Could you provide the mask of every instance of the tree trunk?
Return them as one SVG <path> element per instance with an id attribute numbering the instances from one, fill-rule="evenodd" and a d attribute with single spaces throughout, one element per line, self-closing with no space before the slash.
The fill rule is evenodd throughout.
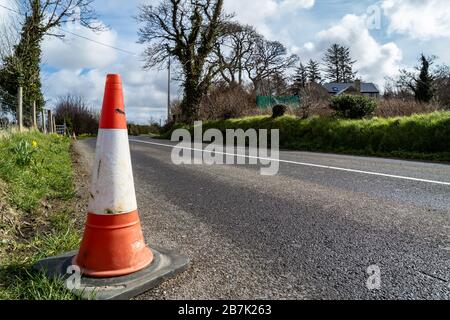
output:
<path id="1" fill-rule="evenodd" d="M 202 88 L 200 88 L 199 81 L 197 78 L 192 80 L 186 80 L 184 88 L 184 97 L 181 104 L 182 118 L 182 122 L 186 123 L 191 124 L 198 119 L 198 109 L 203 95 Z"/>

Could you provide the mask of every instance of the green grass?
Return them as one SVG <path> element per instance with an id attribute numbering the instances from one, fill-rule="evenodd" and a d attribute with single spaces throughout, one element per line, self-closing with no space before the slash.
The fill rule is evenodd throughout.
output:
<path id="1" fill-rule="evenodd" d="M 427 160 L 450 161 L 450 112 L 435 112 L 428 114 L 415 115 L 408 117 L 386 118 L 376 118 L 357 120 L 351 120 L 323 117 L 316 117 L 308 119 L 301 119 L 291 116 L 286 116 L 274 119 L 268 116 L 260 116 L 217 121 L 208 121 L 203 124 L 203 129 L 217 128 L 223 132 L 227 129 L 280 129 L 280 148 L 287 149 L 354 154 L 359 155 L 381 156 Z M 170 132 L 160 137 L 165 139 L 170 138 Z M 192 132 L 192 128 L 180 125 L 175 128 L 187 128 Z"/>
<path id="2" fill-rule="evenodd" d="M 79 140 L 83 140 L 91 138 L 94 138 L 98 136 L 95 134 L 80 134 L 82 135 L 78 135 L 77 138 Z"/>
<path id="3" fill-rule="evenodd" d="M 9 200 L 11 204 L 24 211 L 30 212 L 38 206 L 42 200 L 47 199 L 47 200 L 56 199 L 67 200 L 73 197 L 74 193 L 72 182 L 72 178 L 71 161 L 69 152 L 70 144 L 70 140 L 61 136 L 51 135 L 45 135 L 38 133 L 26 133 L 22 134 L 14 134 L 4 139 L 0 140 L 0 178 L 9 185 Z M 14 149 L 23 141 L 27 142 L 30 146 L 29 152 L 33 152 L 32 161 L 29 165 L 21 165 L 17 162 L 23 157 L 23 154 Z M 37 144 L 35 149 L 31 146 L 34 140 Z"/>
<path id="4" fill-rule="evenodd" d="M 36 132 L 20 134 L 16 133 L 0 138 L 0 179 L 6 199 L 2 199 L 3 205 L 7 205 L 12 212 L 18 212 L 13 223 L 0 225 L 0 235 L 6 237 L 0 246 L 0 299 L 28 299 L 33 300 L 58 299 L 76 299 L 74 295 L 65 289 L 61 279 L 48 279 L 44 274 L 32 270 L 32 265 L 42 258 L 48 257 L 72 250 L 78 246 L 80 241 L 80 233 L 76 226 L 76 217 L 70 205 L 74 195 L 73 177 L 70 152 L 70 139 L 54 135 L 46 135 Z"/>

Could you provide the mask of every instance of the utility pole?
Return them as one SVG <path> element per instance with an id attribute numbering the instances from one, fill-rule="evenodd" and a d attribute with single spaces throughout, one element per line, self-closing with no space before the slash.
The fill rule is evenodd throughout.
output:
<path id="1" fill-rule="evenodd" d="M 37 118 L 36 107 L 36 103 L 37 102 L 33 101 L 33 106 L 32 115 L 33 119 L 32 117 L 33 128 L 36 129 L 37 129 Z"/>
<path id="2" fill-rule="evenodd" d="M 45 135 L 47 132 L 47 128 L 45 115 L 45 111 L 43 108 L 41 112 L 42 124 L 42 131 Z"/>
<path id="3" fill-rule="evenodd" d="M 170 111 L 171 97 L 171 60 L 169 56 L 168 67 L 168 93 L 167 110 L 168 118 L 167 122 L 169 123 L 171 119 L 171 109 Z"/>
<path id="4" fill-rule="evenodd" d="M 21 87 L 18 88 L 17 99 L 17 119 L 20 133 L 21 132 L 23 132 L 23 88 Z"/>
<path id="5" fill-rule="evenodd" d="M 57 133 L 56 126 L 56 120 L 55 115 L 52 115 L 53 132 L 53 133 Z"/>

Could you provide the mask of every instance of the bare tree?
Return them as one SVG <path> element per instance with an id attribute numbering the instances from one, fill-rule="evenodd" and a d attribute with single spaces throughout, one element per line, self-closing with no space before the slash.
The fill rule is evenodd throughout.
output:
<path id="1" fill-rule="evenodd" d="M 414 95 L 413 91 L 409 88 L 403 80 L 399 81 L 402 76 L 402 70 L 400 70 L 400 75 L 395 77 L 385 77 L 384 90 L 383 98 L 388 99 L 398 99 L 404 101 L 409 101 L 414 100 Z"/>
<path id="2" fill-rule="evenodd" d="M 37 23 L 34 30 L 36 36 L 51 35 L 63 38 L 65 34 L 55 29 L 68 22 L 77 22 L 81 25 L 88 28 L 99 31 L 103 29 L 102 25 L 97 22 L 97 16 L 95 11 L 92 6 L 93 0 L 15 0 L 19 9 L 19 12 L 26 17 L 33 16 Z"/>
<path id="3" fill-rule="evenodd" d="M 257 92 L 260 92 L 263 81 L 269 79 L 272 75 L 282 74 L 289 68 L 293 67 L 297 62 L 299 58 L 295 55 L 287 56 L 287 50 L 284 45 L 277 41 L 268 41 L 262 38 L 258 38 L 249 53 L 244 65 L 244 69 L 246 70 L 248 78 L 253 82 L 254 88 Z"/>
<path id="4" fill-rule="evenodd" d="M 288 80 L 284 73 L 273 73 L 268 79 L 269 88 L 270 90 L 269 95 L 278 96 L 285 96 L 290 94 L 289 89 Z"/>
<path id="5" fill-rule="evenodd" d="M 213 79 L 220 71 L 220 66 L 215 63 L 212 53 L 223 31 L 223 27 L 230 16 L 223 13 L 223 0 L 161 0 L 158 6 L 148 5 L 140 5 L 140 13 L 137 18 L 143 25 L 139 30 L 139 43 L 149 44 L 144 54 L 146 63 L 144 67 L 148 69 L 163 66 L 170 57 L 175 57 L 180 64 L 183 72 L 184 97 L 181 106 L 183 122 L 193 122 L 198 115 L 198 108 L 202 98 L 206 93 Z"/>
<path id="6" fill-rule="evenodd" d="M 436 99 L 440 105 L 448 109 L 450 106 L 450 67 L 446 65 L 441 65 L 436 68 L 435 77 Z"/>
<path id="7" fill-rule="evenodd" d="M 224 25 L 222 36 L 215 47 L 214 52 L 217 57 L 217 63 L 221 65 L 220 72 L 222 79 L 229 84 L 237 83 L 241 85 L 243 84 L 244 65 L 245 60 L 252 51 L 255 44 L 261 37 L 252 26 L 246 25 L 242 25 L 236 22 L 229 22 Z"/>

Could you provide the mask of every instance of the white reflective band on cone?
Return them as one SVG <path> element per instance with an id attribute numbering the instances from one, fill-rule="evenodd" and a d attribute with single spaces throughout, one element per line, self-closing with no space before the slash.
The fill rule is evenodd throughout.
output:
<path id="1" fill-rule="evenodd" d="M 96 157 L 93 170 L 92 177 L 90 200 L 88 208 L 88 213 L 101 215 L 130 213 L 137 210 L 137 206 L 129 145 L 128 137 L 128 133 L 126 129 L 99 129 L 96 148 Z"/>

